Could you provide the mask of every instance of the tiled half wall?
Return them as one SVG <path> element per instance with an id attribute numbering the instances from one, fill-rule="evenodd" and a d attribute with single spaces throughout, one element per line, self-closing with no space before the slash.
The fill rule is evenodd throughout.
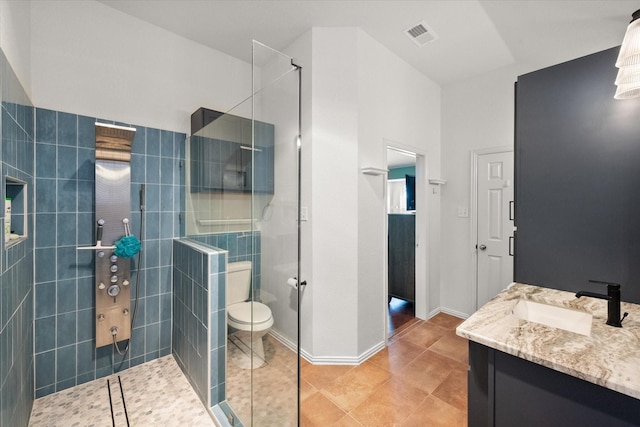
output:
<path id="1" fill-rule="evenodd" d="M 252 261 L 252 287 L 255 291 L 256 297 L 251 299 L 260 300 L 259 294 L 261 277 L 261 232 L 256 230 L 254 231 L 235 232 L 197 235 L 189 236 L 193 239 L 213 247 L 222 249 L 228 251 L 228 262 Z"/>
<path id="2" fill-rule="evenodd" d="M 206 406 L 211 408 L 225 399 L 225 381 L 226 309 L 226 281 L 227 251 L 218 249 L 190 239 L 180 239 L 173 242 L 173 278 L 174 284 L 173 305 L 174 309 L 173 324 L 173 353 L 179 365 Z"/>

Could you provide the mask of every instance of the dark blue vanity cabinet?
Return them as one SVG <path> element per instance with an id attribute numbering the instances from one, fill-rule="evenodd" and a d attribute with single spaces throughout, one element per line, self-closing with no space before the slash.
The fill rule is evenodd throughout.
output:
<path id="1" fill-rule="evenodd" d="M 469 361 L 468 386 L 469 390 L 468 413 L 469 427 L 556 427 L 628 427 L 640 425 L 640 400 L 505 353 L 474 342 L 469 341 Z"/>
<path id="2" fill-rule="evenodd" d="M 261 193 L 274 194 L 274 125 L 257 121 L 253 122 L 255 135 L 255 144 L 252 146 L 252 120 L 227 114 L 215 116 L 211 116 L 214 123 L 203 129 L 197 129 L 190 139 L 190 164 L 191 192 L 228 192 Z"/>

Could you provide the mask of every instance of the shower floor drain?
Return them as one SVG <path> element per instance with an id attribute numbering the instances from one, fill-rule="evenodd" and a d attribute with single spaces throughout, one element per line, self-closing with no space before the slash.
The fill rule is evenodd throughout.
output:
<path id="1" fill-rule="evenodd" d="M 127 411 L 125 396 L 120 376 L 118 374 L 117 381 L 107 380 L 107 386 L 110 404 L 112 426 L 115 427 L 125 426 L 130 427 L 129 419 Z"/>

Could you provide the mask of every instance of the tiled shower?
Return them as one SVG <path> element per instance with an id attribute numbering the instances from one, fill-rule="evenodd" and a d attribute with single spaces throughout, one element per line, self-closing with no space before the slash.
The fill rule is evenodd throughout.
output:
<path id="1" fill-rule="evenodd" d="M 24 222 L 24 227 L 15 227 L 16 238 L 0 246 L 0 426 L 27 426 L 34 400 L 144 363 L 172 353 L 207 408 L 225 400 L 226 347 L 225 270 L 228 262 L 252 261 L 252 298 L 258 300 L 262 293 L 280 294 L 277 300 L 289 315 L 296 310 L 289 307 L 291 290 L 286 284 L 295 266 L 287 257 L 295 252 L 295 245 L 286 243 L 287 251 L 275 250 L 286 240 L 272 238 L 283 232 L 288 240 L 295 236 L 289 229 L 296 221 L 292 202 L 285 198 L 273 202 L 274 210 L 291 216 L 285 230 L 278 229 L 280 222 L 262 218 L 272 234 L 270 239 L 263 239 L 264 231 L 228 231 L 201 234 L 185 241 L 186 177 L 186 134 L 61 111 L 33 107 L 5 57 L 0 49 L 2 156 L 2 189 L 5 197 L 15 194 L 16 189 L 7 190 L 7 183 L 18 186 L 21 196 L 14 200 L 12 220 Z M 95 348 L 95 284 L 93 251 L 77 251 L 77 247 L 95 245 L 95 122 L 136 127 L 131 156 L 130 220 L 132 233 L 142 240 L 142 261 L 132 257 L 132 310 L 135 296 L 139 292 L 138 308 L 129 351 L 122 357 L 110 346 Z M 275 266 L 287 265 L 286 269 L 267 270 L 263 264 L 263 245 L 271 245 L 265 251 Z M 287 137 L 287 152 L 290 157 L 296 153 L 294 139 Z M 141 221 L 140 190 L 145 187 L 145 209 Z M 285 323 L 286 316 L 278 314 L 277 321 Z M 286 69 L 291 68 L 290 58 L 285 58 Z M 193 267 L 199 258 L 202 268 Z"/>
<path id="2" fill-rule="evenodd" d="M 3 174 L 27 182 L 27 237 L 2 249 L 0 285 L 0 363 L 1 425 L 26 425 L 34 399 L 109 375 L 171 353 L 172 347 L 172 285 L 172 255 L 174 238 L 184 236 L 185 176 L 185 134 L 112 121 L 64 112 L 32 107 L 6 60 L 2 56 L 2 65 L 8 72 L 3 76 L 4 95 L 16 90 L 24 100 L 18 103 L 2 102 L 2 156 Z M 140 185 L 145 184 L 146 191 L 142 263 L 139 284 L 133 279 L 132 300 L 136 286 L 140 286 L 138 308 L 130 351 L 123 358 L 110 346 L 95 348 L 94 326 L 95 294 L 93 253 L 75 248 L 94 244 L 95 122 L 136 127 L 131 160 L 131 215 L 133 235 L 140 235 Z M 224 249 L 216 267 L 224 269 L 227 255 L 230 261 L 253 260 L 253 281 L 259 283 L 260 232 L 235 232 L 199 236 L 198 241 Z M 214 340 L 217 364 L 211 375 L 211 406 L 224 399 L 224 341 Z M 224 307 L 224 303 L 214 306 L 217 317 L 213 325 L 216 336 L 225 336 Z M 132 266 L 134 279 L 139 267 L 135 256 Z M 216 285 L 225 285 L 223 276 Z M 182 274 L 179 262 L 175 272 Z"/>
<path id="3" fill-rule="evenodd" d="M 33 332 L 33 268 L 34 262 L 33 239 L 33 198 L 29 194 L 24 205 L 27 222 L 26 237 L 0 246 L 0 426 L 25 425 L 33 402 L 33 379 L 34 375 Z M 27 195 L 33 187 L 34 164 L 32 160 L 34 151 L 33 118 L 33 108 L 2 51 L 0 51 L 0 76 L 2 103 L 1 109 L 2 143 L 2 199 L 6 197 L 5 179 L 6 175 L 25 182 Z M 4 242 L 4 226 L 0 234 Z"/>
<path id="4" fill-rule="evenodd" d="M 95 288 L 93 252 L 77 251 L 78 246 L 94 245 L 95 118 L 37 108 L 35 112 L 35 157 L 36 171 L 35 220 L 36 228 L 35 251 L 35 341 L 36 398 L 140 364 L 171 352 L 171 261 L 172 239 L 181 235 L 180 215 L 183 210 L 184 164 L 184 134 L 132 125 L 136 128 L 131 161 L 131 217 L 133 234 L 139 236 L 140 224 L 140 185 L 145 184 L 146 198 L 142 264 L 139 284 L 133 280 L 133 287 L 140 286 L 138 311 L 130 351 L 123 360 L 110 345 L 95 349 L 94 326 Z M 97 118 L 98 122 L 118 124 Z M 139 268 L 134 257 L 133 269 Z"/>

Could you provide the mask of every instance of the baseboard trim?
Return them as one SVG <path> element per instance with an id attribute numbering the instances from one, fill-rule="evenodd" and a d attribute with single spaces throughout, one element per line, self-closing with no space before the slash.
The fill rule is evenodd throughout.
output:
<path id="1" fill-rule="evenodd" d="M 383 340 L 358 356 L 313 356 L 301 350 L 301 355 L 303 355 L 307 361 L 315 365 L 359 365 L 380 351 L 385 348 L 385 343 Z"/>
<path id="2" fill-rule="evenodd" d="M 268 334 L 278 341 L 293 352 L 297 352 L 297 347 L 296 343 L 278 331 L 273 328 L 269 330 Z"/>
<path id="3" fill-rule="evenodd" d="M 382 341 L 369 349 L 359 356 L 314 356 L 301 347 L 300 350 L 300 356 L 310 363 L 316 365 L 359 365 L 381 350 L 385 348 L 385 342 Z M 292 351 L 297 352 L 297 347 L 296 343 L 273 328 L 269 332 L 270 335 Z M 468 319 L 469 315 L 455 310 L 443 307 L 438 307 L 428 313 L 427 320 L 442 312 L 443 313 L 464 319 Z"/>
<path id="4" fill-rule="evenodd" d="M 470 316 L 468 314 L 447 308 L 443 307 L 439 307 L 429 312 L 427 320 L 442 312 L 443 313 L 447 314 L 464 319 L 466 319 Z"/>
<path id="5" fill-rule="evenodd" d="M 383 341 L 373 346 L 362 354 L 356 357 L 346 356 L 314 356 L 302 348 L 300 350 L 300 356 L 310 363 L 316 365 L 359 365 L 381 350 L 385 348 L 385 342 Z M 272 337 L 291 350 L 295 352 L 297 351 L 296 343 L 291 340 L 273 328 L 268 332 Z"/>

